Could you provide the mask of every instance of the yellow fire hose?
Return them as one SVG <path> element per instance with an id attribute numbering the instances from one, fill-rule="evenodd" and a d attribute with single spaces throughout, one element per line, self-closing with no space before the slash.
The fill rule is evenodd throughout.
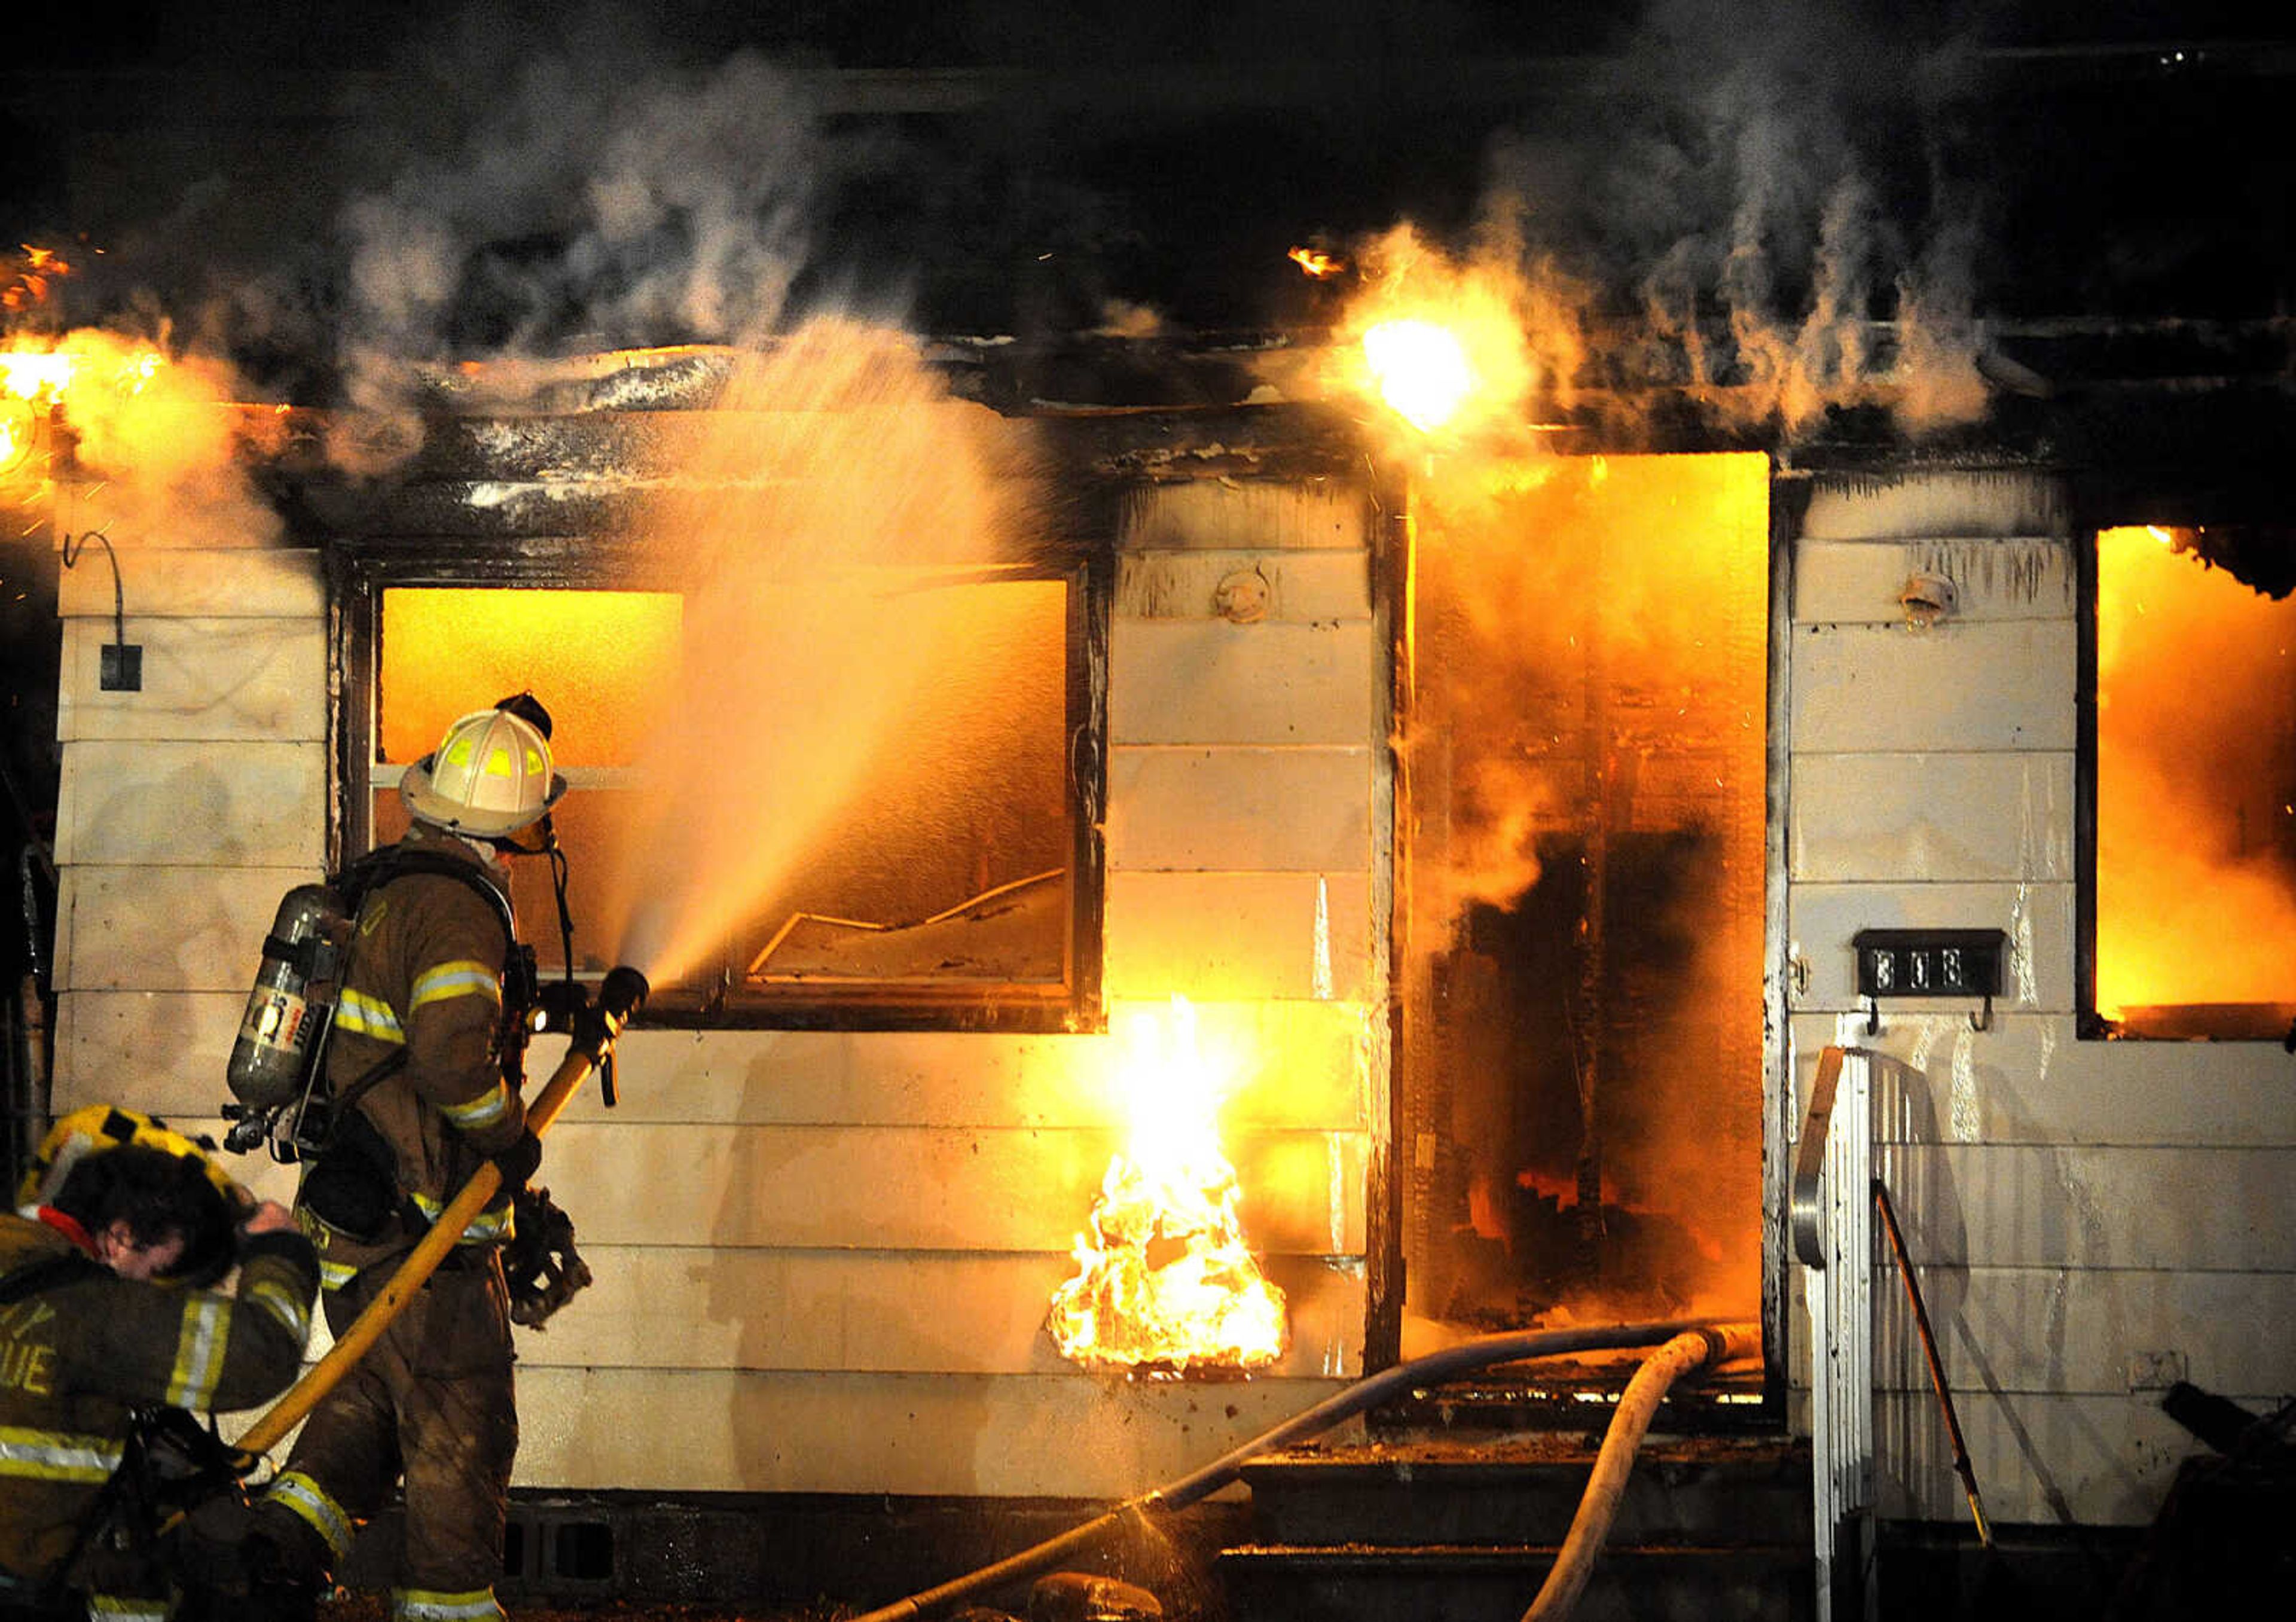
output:
<path id="1" fill-rule="evenodd" d="M 488 1162 L 472 1175 L 381 1289 L 326 1354 L 238 1440 L 235 1445 L 252 1461 L 277 1445 L 351 1369 L 420 1289 L 458 1241 L 465 1227 L 500 1190 L 501 1169 Z M 649 992 L 648 984 L 637 970 L 622 966 L 608 973 L 589 1017 L 578 1023 L 568 1051 L 538 1095 L 526 1107 L 526 1124 L 538 1136 L 545 1132 L 582 1083 L 603 1063 L 614 1039 Z"/>

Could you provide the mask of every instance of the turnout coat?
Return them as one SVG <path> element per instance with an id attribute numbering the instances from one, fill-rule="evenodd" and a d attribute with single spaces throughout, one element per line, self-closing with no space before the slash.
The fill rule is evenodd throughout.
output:
<path id="1" fill-rule="evenodd" d="M 20 1591 L 45 1583 L 70 1552 L 96 1496 L 119 1461 L 133 1407 L 165 1404 L 199 1412 L 244 1409 L 265 1403 L 288 1387 L 300 1371 L 317 1283 L 317 1262 L 308 1240 L 291 1230 L 243 1238 L 235 1288 L 229 1293 L 121 1278 L 87 1256 L 72 1218 L 45 1207 L 20 1214 L 0 1213 L 0 1276 L 37 1285 L 0 1306 L 0 1570 Z"/>

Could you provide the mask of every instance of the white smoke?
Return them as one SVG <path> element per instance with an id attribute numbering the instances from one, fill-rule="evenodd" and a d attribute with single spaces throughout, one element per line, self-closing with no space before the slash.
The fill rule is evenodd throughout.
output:
<path id="1" fill-rule="evenodd" d="M 1515 221 L 1527 247 L 1611 293 L 1611 308 L 1585 312 L 1586 325 L 1628 375 L 1677 377 L 1726 424 L 1806 432 L 1832 407 L 1879 406 L 1916 434 L 1974 418 L 1984 408 L 1974 298 L 1975 222 L 1957 193 L 1931 174 L 1919 218 L 1906 218 L 1907 199 L 1885 195 L 1880 177 L 1904 172 L 1902 144 L 1925 114 L 1911 99 L 1923 62 L 1912 48 L 1809 0 L 1668 0 L 1652 10 L 1598 118 L 1566 139 L 1514 130 L 1492 142 L 1483 212 Z"/>

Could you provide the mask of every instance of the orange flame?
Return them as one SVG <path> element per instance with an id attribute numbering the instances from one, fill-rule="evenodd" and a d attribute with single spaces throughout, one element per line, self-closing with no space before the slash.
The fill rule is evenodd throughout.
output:
<path id="1" fill-rule="evenodd" d="M 0 394 L 43 406 L 53 405 L 63 397 L 76 368 L 72 356 L 55 350 L 24 349 L 0 351 Z"/>
<path id="2" fill-rule="evenodd" d="M 1286 1344 L 1285 1297 L 1263 1274 L 1242 1239 L 1237 1174 L 1219 1147 L 1216 1119 L 1225 1081 L 1203 1058 L 1196 1043 L 1193 1007 L 1176 995 L 1168 1030 L 1147 1013 L 1135 1018 L 1123 1056 L 1125 1092 L 1136 1113 L 1127 1147 L 1111 1159 L 1086 1234 L 1079 1234 L 1073 1253 L 1079 1271 L 1054 1293 L 1047 1327 L 1062 1354 L 1095 1368 L 1183 1370 L 1200 1363 L 1252 1370 L 1272 1364 Z"/>
<path id="3" fill-rule="evenodd" d="M 1347 261 L 1318 250 L 1304 246 L 1295 246 L 1289 251 L 1287 258 L 1300 266 L 1305 274 L 1316 279 L 1329 279 L 1344 274 L 1348 268 Z"/>
<path id="4" fill-rule="evenodd" d="M 1408 226 L 1398 226 L 1366 246 L 1359 259 L 1359 288 L 1340 328 L 1353 345 L 1340 351 L 1338 383 L 1375 395 L 1420 434 L 1482 434 L 1513 428 L 1542 378 L 1570 375 L 1571 331 L 1554 292 L 1529 279 L 1504 258 L 1488 254 L 1459 260 L 1424 242 Z"/>
<path id="5" fill-rule="evenodd" d="M 71 357 L 62 352 L 28 348 L 0 350 L 0 475 L 12 474 L 32 459 L 43 424 L 69 386 L 75 368 Z"/>
<path id="6" fill-rule="evenodd" d="M 9 270 L 4 283 L 0 283 L 0 311 L 20 314 L 45 301 L 53 282 L 71 273 L 73 267 L 53 250 L 20 243 L 20 258 Z"/>
<path id="7" fill-rule="evenodd" d="M 168 364 L 163 354 L 151 346 L 86 328 L 58 338 L 20 336 L 0 350 L 0 473 L 12 473 L 31 460 L 44 424 L 60 419 L 70 430 L 86 462 L 115 474 L 154 458 L 153 444 L 170 444 L 181 437 L 176 403 L 153 386 Z"/>

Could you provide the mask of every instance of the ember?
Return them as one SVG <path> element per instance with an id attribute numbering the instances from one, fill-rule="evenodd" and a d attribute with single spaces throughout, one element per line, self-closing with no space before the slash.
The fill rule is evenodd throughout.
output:
<path id="1" fill-rule="evenodd" d="M 1168 1026 L 1144 1013 L 1134 1022 L 1125 1056 L 1124 1093 L 1136 1113 L 1128 1146 L 1111 1159 L 1087 1234 L 1079 1236 L 1074 1252 L 1080 1271 L 1054 1292 L 1047 1327 L 1062 1354 L 1094 1367 L 1181 1371 L 1197 1364 L 1244 1369 L 1264 1368 L 1281 1355 L 1286 1341 L 1285 1297 L 1265 1278 L 1242 1240 L 1236 1173 L 1220 1149 L 1215 1117 L 1226 1079 L 1206 1063 L 1196 1042 L 1193 1007 L 1176 996 Z"/>

